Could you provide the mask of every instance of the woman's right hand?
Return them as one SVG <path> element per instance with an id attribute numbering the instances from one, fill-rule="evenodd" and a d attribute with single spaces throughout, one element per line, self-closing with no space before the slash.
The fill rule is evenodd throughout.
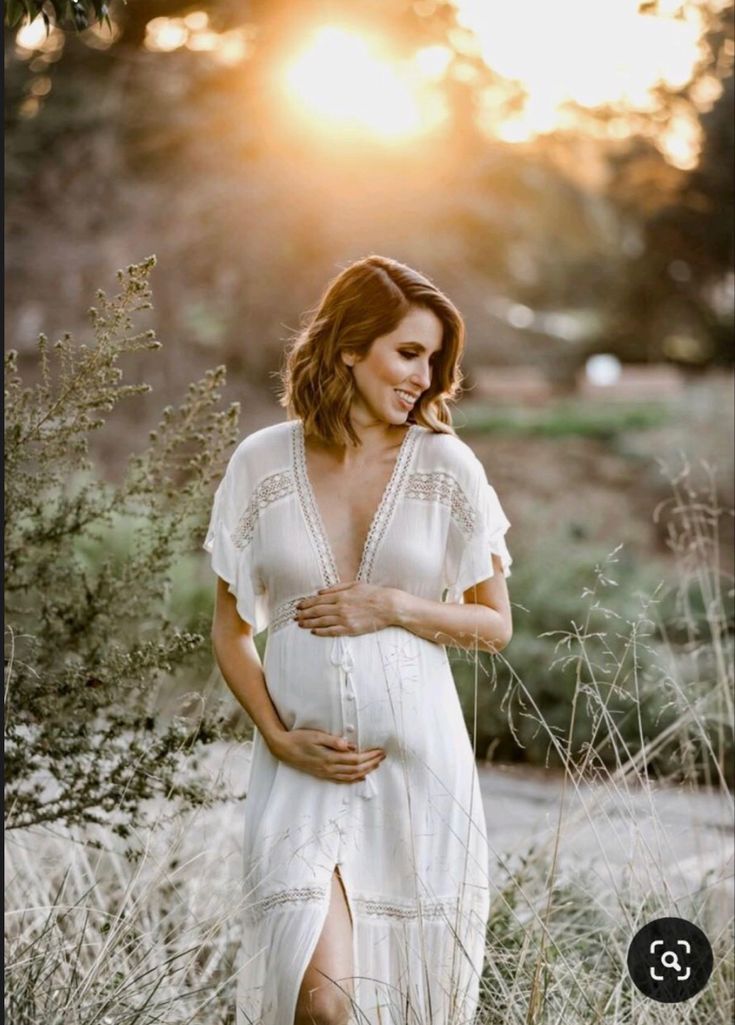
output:
<path id="1" fill-rule="evenodd" d="M 295 768 L 320 778 L 347 783 L 363 780 L 369 772 L 376 769 L 386 755 L 383 748 L 372 748 L 357 753 L 353 744 L 345 739 L 320 730 L 310 729 L 295 729 L 279 733 L 269 746 L 275 757 Z"/>

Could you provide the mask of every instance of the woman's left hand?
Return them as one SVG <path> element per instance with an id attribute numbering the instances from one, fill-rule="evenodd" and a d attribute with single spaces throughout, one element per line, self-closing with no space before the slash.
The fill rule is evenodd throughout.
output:
<path id="1" fill-rule="evenodd" d="M 310 630 L 316 635 L 331 636 L 358 635 L 384 629 L 394 623 L 393 602 L 394 589 L 366 583 L 353 581 L 321 589 L 314 595 L 303 599 L 298 603 L 295 618 L 299 626 Z"/>

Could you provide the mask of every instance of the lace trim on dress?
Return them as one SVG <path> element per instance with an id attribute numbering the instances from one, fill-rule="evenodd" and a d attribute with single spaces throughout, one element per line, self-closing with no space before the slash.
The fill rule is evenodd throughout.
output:
<path id="1" fill-rule="evenodd" d="M 463 900 L 455 896 L 446 898 L 410 900 L 352 897 L 350 903 L 355 913 L 366 917 L 407 921 L 422 919 L 448 920 L 455 916 L 461 904 L 463 912 L 468 913 L 473 904 L 483 907 L 484 894 L 480 893 L 474 895 L 466 894 Z M 276 892 L 248 906 L 244 911 L 250 922 L 259 922 L 272 910 L 292 906 L 302 906 L 309 903 L 322 904 L 325 895 L 324 889 L 316 887 L 302 887 Z"/>
<path id="2" fill-rule="evenodd" d="M 318 509 L 313 497 L 306 470 L 303 424 L 299 419 L 293 422 L 292 441 L 292 451 L 297 493 L 306 522 L 307 528 L 315 548 L 325 586 L 332 586 L 338 582 L 338 575 L 331 553 Z"/>
<path id="3" fill-rule="evenodd" d="M 458 898 L 412 901 L 404 902 L 362 898 L 353 898 L 352 903 L 356 913 L 372 917 L 411 920 L 422 918 L 438 918 L 443 920 L 455 914 L 459 903 Z"/>
<path id="4" fill-rule="evenodd" d="M 295 484 L 292 473 L 288 471 L 279 471 L 264 478 L 254 489 L 250 501 L 237 523 L 232 535 L 233 542 L 237 548 L 243 550 L 249 545 L 253 538 L 257 521 L 261 511 L 274 501 L 287 496 L 295 490 Z"/>
<path id="5" fill-rule="evenodd" d="M 410 475 L 404 497 L 430 501 L 437 501 L 449 507 L 452 516 L 462 532 L 467 537 L 472 537 L 475 528 L 476 512 L 460 485 L 452 475 L 442 471 L 416 472 Z"/>
<path id="6" fill-rule="evenodd" d="M 418 900 L 384 900 L 365 897 L 352 897 L 351 904 L 356 913 L 373 918 L 394 918 L 403 921 L 409 921 L 420 918 L 435 918 L 446 920 L 454 916 L 459 908 L 460 902 L 459 897 L 451 897 L 434 899 L 422 898 Z M 321 904 L 324 899 L 324 890 L 319 887 L 300 887 L 293 890 L 281 890 L 249 905 L 244 912 L 251 922 L 258 922 L 271 911 L 288 906 L 301 906 L 305 904 Z M 463 910 L 467 910 L 466 903 L 473 904 L 473 897 L 464 895 Z M 477 897 L 477 903 L 482 905 L 483 897 L 480 893 Z"/>
<path id="7" fill-rule="evenodd" d="M 245 915 L 251 923 L 259 921 L 271 911 L 286 905 L 302 905 L 306 903 L 314 903 L 321 904 L 324 898 L 324 889 L 316 887 L 304 887 L 294 889 L 279 891 L 249 905 L 245 910 Z"/>
<path id="8" fill-rule="evenodd" d="M 307 472 L 303 423 L 295 419 L 292 436 L 293 456 L 297 492 L 304 514 L 308 530 L 317 553 L 325 586 L 332 586 L 340 582 L 337 568 Z M 389 481 L 373 518 L 364 544 L 356 580 L 368 581 L 379 545 L 389 525 L 396 502 L 406 478 L 406 473 L 421 429 L 416 424 L 410 424 L 402 441 Z"/>
<path id="9" fill-rule="evenodd" d="M 305 595 L 297 596 L 279 604 L 274 612 L 270 625 L 270 632 L 272 633 L 284 627 L 293 620 L 297 604 L 310 595 L 306 594 Z"/>
<path id="10" fill-rule="evenodd" d="M 379 546 L 392 518 L 396 503 L 405 482 L 413 451 L 415 447 L 420 429 L 417 425 L 411 424 L 408 428 L 397 457 L 390 479 L 370 527 L 365 542 L 360 565 L 356 579 L 368 582 Z"/>

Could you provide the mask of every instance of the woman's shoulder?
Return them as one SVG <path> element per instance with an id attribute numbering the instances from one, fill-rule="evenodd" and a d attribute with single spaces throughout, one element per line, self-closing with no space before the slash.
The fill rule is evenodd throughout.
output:
<path id="1" fill-rule="evenodd" d="M 288 464 L 290 449 L 290 440 L 295 422 L 287 420 L 260 428 L 250 433 L 240 440 L 230 458 L 229 467 L 234 471 L 247 472 L 251 475 L 259 476 L 270 470 L 275 470 Z"/>
<path id="2" fill-rule="evenodd" d="M 476 471 L 478 459 L 471 447 L 462 439 L 453 433 L 438 432 L 422 427 L 422 450 L 425 454 L 422 462 L 436 469 L 454 473 L 464 479 Z"/>

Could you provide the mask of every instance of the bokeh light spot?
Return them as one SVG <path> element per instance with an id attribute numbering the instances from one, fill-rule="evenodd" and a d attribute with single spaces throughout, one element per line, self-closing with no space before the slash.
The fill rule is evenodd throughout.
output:
<path id="1" fill-rule="evenodd" d="M 585 364 L 585 374 L 588 381 L 595 386 L 604 387 L 616 384 L 620 378 L 623 366 L 617 356 L 607 353 L 601 353 L 589 357 Z"/>

